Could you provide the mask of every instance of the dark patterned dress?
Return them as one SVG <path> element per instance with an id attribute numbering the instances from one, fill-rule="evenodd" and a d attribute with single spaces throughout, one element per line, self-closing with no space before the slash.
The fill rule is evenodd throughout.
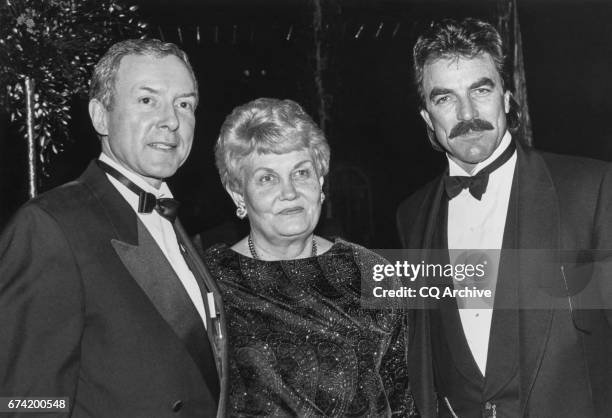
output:
<path id="1" fill-rule="evenodd" d="M 368 310 L 361 307 L 361 274 L 371 274 L 373 264 L 386 262 L 376 254 L 353 244 L 338 239 L 329 251 L 319 256 L 289 261 L 262 261 L 241 255 L 221 243 L 205 251 L 205 261 L 221 289 L 228 321 L 230 374 L 228 415 L 243 417 L 365 417 L 416 416 L 406 371 L 407 330 L 403 314 L 397 310 Z"/>

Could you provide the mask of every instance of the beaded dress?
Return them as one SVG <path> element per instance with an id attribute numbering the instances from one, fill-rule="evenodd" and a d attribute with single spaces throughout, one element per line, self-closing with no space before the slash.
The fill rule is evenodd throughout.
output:
<path id="1" fill-rule="evenodd" d="M 284 261 L 263 261 L 241 255 L 224 244 L 215 245 L 205 252 L 204 260 L 218 283 L 222 293 L 228 325 L 230 375 L 228 415 L 236 417 L 363 417 L 416 416 L 406 370 L 407 330 L 403 313 L 393 309 L 363 309 L 361 303 L 361 277 L 371 277 L 372 265 L 386 262 L 373 252 L 342 240 L 337 240 L 325 254 L 307 258 Z"/>

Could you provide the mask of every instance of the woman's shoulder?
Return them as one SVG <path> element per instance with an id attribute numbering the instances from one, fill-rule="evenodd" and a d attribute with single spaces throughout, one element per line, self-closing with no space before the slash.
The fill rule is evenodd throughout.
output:
<path id="1" fill-rule="evenodd" d="M 211 274 L 217 282 L 221 290 L 225 294 L 227 289 L 239 286 L 244 286 L 248 281 L 240 254 L 234 250 L 227 243 L 217 243 L 205 250 L 203 256 L 203 261 Z"/>
<path id="2" fill-rule="evenodd" d="M 235 258 L 236 253 L 232 250 L 228 244 L 224 243 L 218 243 L 212 245 L 203 252 L 202 257 L 203 260 L 206 265 L 213 273 L 220 268 L 230 265 Z"/>
<path id="3" fill-rule="evenodd" d="M 377 253 L 359 244 L 348 241 L 341 238 L 334 238 L 334 245 L 342 246 L 351 250 L 355 258 L 367 264 L 381 264 L 379 263 L 387 264 L 388 262 L 386 259 Z"/>
<path id="4" fill-rule="evenodd" d="M 214 244 L 206 249 L 203 253 L 203 257 L 206 258 L 216 257 L 226 252 L 231 248 L 225 243 L 219 242 L 221 243 L 218 243 Z"/>

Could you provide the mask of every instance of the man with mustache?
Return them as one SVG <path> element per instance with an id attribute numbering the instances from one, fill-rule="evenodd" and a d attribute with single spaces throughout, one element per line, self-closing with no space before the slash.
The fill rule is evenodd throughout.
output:
<path id="1" fill-rule="evenodd" d="M 486 277 L 468 282 L 453 277 L 437 284 L 444 289 L 478 288 L 491 291 L 491 297 L 478 299 L 453 297 L 420 301 L 411 316 L 411 346 L 408 363 L 417 404 L 424 417 L 604 417 L 612 411 L 612 363 L 609 354 L 612 341 L 611 274 L 593 274 L 607 266 L 604 259 L 595 267 L 591 262 L 600 249 L 612 249 L 612 172 L 609 164 L 593 160 L 547 154 L 524 147 L 515 133 L 519 120 L 514 101 L 506 85 L 501 37 L 492 25 L 472 18 L 461 21 L 445 20 L 433 24 L 416 42 L 413 53 L 416 84 L 421 100 L 421 111 L 432 147 L 447 154 L 448 170 L 403 202 L 397 216 L 399 234 L 405 248 L 419 249 L 426 259 L 456 263 L 472 260 L 488 267 Z"/>
<path id="2" fill-rule="evenodd" d="M 224 417 L 227 357 L 221 299 L 215 284 L 175 216 L 177 205 L 165 181 L 185 162 L 192 148 L 198 94 L 196 77 L 185 53 L 173 44 L 153 39 L 132 39 L 114 44 L 95 66 L 90 85 L 89 111 L 92 123 L 99 136 L 102 152 L 78 179 L 34 198 L 23 206 L 0 237 L 0 398 L 21 400 L 25 397 L 63 398 L 53 416 L 88 417 Z"/>

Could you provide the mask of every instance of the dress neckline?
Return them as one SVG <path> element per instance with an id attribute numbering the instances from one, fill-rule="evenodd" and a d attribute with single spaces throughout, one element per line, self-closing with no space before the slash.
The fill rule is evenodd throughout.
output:
<path id="1" fill-rule="evenodd" d="M 244 259 L 249 260 L 253 262 L 270 263 L 287 262 L 299 262 L 312 260 L 316 260 L 322 257 L 327 257 L 334 254 L 338 252 L 338 250 L 344 248 L 349 248 L 345 241 L 336 237 L 332 239 L 331 238 L 332 244 L 325 252 L 312 256 L 301 258 L 281 260 L 266 260 L 256 259 L 238 252 L 231 248 L 232 247 L 225 243 L 220 243 L 213 246 L 217 248 L 221 251 L 225 251 L 238 257 Z"/>

